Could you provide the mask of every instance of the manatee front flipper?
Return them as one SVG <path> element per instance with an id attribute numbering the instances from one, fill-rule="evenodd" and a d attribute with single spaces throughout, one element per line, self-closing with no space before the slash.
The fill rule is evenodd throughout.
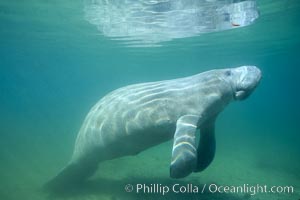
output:
<path id="1" fill-rule="evenodd" d="M 184 115 L 177 120 L 176 131 L 174 135 L 174 139 L 172 153 L 172 159 L 170 167 L 170 176 L 173 178 L 182 178 L 188 175 L 195 170 L 197 163 L 197 152 L 195 142 L 195 138 L 196 140 L 195 134 L 199 117 L 194 115 Z"/>
<path id="2" fill-rule="evenodd" d="M 215 153 L 216 144 L 215 139 L 215 118 L 209 120 L 204 122 L 200 127 L 200 139 L 197 151 L 197 164 L 196 168 L 193 172 L 199 172 L 204 170 L 212 161 L 214 157 Z"/>

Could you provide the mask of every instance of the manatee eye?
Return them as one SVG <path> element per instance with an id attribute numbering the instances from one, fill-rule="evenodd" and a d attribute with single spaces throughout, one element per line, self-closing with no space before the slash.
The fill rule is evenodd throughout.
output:
<path id="1" fill-rule="evenodd" d="M 227 76 L 231 76 L 232 72 L 231 74 L 231 70 L 227 70 L 226 72 L 225 70 L 225 75 Z"/>

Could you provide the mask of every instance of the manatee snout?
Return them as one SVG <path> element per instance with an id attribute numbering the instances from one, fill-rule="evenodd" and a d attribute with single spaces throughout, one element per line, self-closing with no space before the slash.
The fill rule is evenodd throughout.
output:
<path id="1" fill-rule="evenodd" d="M 262 75 L 261 70 L 255 66 L 241 66 L 243 67 L 235 68 L 234 70 L 235 78 L 234 76 L 235 82 L 235 87 L 234 98 L 237 100 L 243 100 L 245 99 L 252 93 L 259 83 L 261 79 Z"/>

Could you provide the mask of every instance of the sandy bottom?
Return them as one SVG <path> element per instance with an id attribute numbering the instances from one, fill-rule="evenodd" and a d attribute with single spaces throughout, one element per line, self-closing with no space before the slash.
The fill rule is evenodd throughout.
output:
<path id="1" fill-rule="evenodd" d="M 41 188 L 44 182 L 59 170 L 59 166 L 63 166 L 70 152 L 62 151 L 66 147 L 59 146 L 46 150 L 38 150 L 39 146 L 29 146 L 30 142 L 13 154 L 4 148 L 1 152 L 1 166 L 0 199 L 7 200 L 38 200 L 49 199 L 92 200 L 101 199 L 105 200 L 138 199 L 212 199 L 219 200 L 223 199 L 240 200 L 244 199 L 265 200 L 298 200 L 300 196 L 299 187 L 300 189 L 299 159 L 296 153 L 275 143 L 270 142 L 266 144 L 257 138 L 244 142 L 242 138 L 218 138 L 217 153 L 214 161 L 205 171 L 193 174 L 184 179 L 176 180 L 169 178 L 169 165 L 172 143 L 169 142 L 147 150 L 133 157 L 127 157 L 105 162 L 99 165 L 99 170 L 89 181 L 79 186 L 68 188 L 67 186 L 60 192 L 50 194 L 45 192 Z M 293 193 L 283 192 L 281 187 L 279 193 L 261 192 L 256 193 L 252 187 L 258 185 L 265 186 L 269 189 L 273 186 L 293 186 Z M 248 192 L 229 192 L 225 193 L 215 192 L 215 185 L 234 187 L 239 186 L 248 188 Z M 177 193 L 172 190 L 173 184 L 178 184 L 177 191 L 182 185 L 182 192 Z M 136 188 L 138 183 L 147 186 L 149 190 L 143 188 L 137 193 Z M 133 185 L 133 192 L 126 192 L 125 187 L 128 183 Z M 163 186 L 169 187 L 169 192 L 162 195 Z M 160 191 L 154 191 L 154 185 Z M 201 190 L 205 186 L 204 192 Z M 188 188 L 192 188 L 190 192 Z"/>

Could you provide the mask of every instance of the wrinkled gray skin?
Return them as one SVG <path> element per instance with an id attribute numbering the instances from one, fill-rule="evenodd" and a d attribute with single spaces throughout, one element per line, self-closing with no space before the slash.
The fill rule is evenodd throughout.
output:
<path id="1" fill-rule="evenodd" d="M 213 160 L 215 149 L 214 125 L 217 115 L 233 100 L 243 100 L 251 94 L 258 84 L 261 78 L 261 71 L 256 66 L 243 66 L 237 68 L 221 69 L 208 71 L 189 77 L 171 80 L 130 85 L 116 90 L 103 97 L 89 112 L 78 134 L 73 155 L 68 165 L 46 185 L 50 187 L 60 187 L 68 183 L 82 181 L 92 175 L 96 169 L 99 162 L 129 155 L 134 155 L 148 148 L 174 138 L 170 171 L 170 176 L 174 178 L 182 178 L 193 172 L 203 171 Z M 197 149 L 195 137 L 196 129 L 200 129 L 200 141 Z"/>

